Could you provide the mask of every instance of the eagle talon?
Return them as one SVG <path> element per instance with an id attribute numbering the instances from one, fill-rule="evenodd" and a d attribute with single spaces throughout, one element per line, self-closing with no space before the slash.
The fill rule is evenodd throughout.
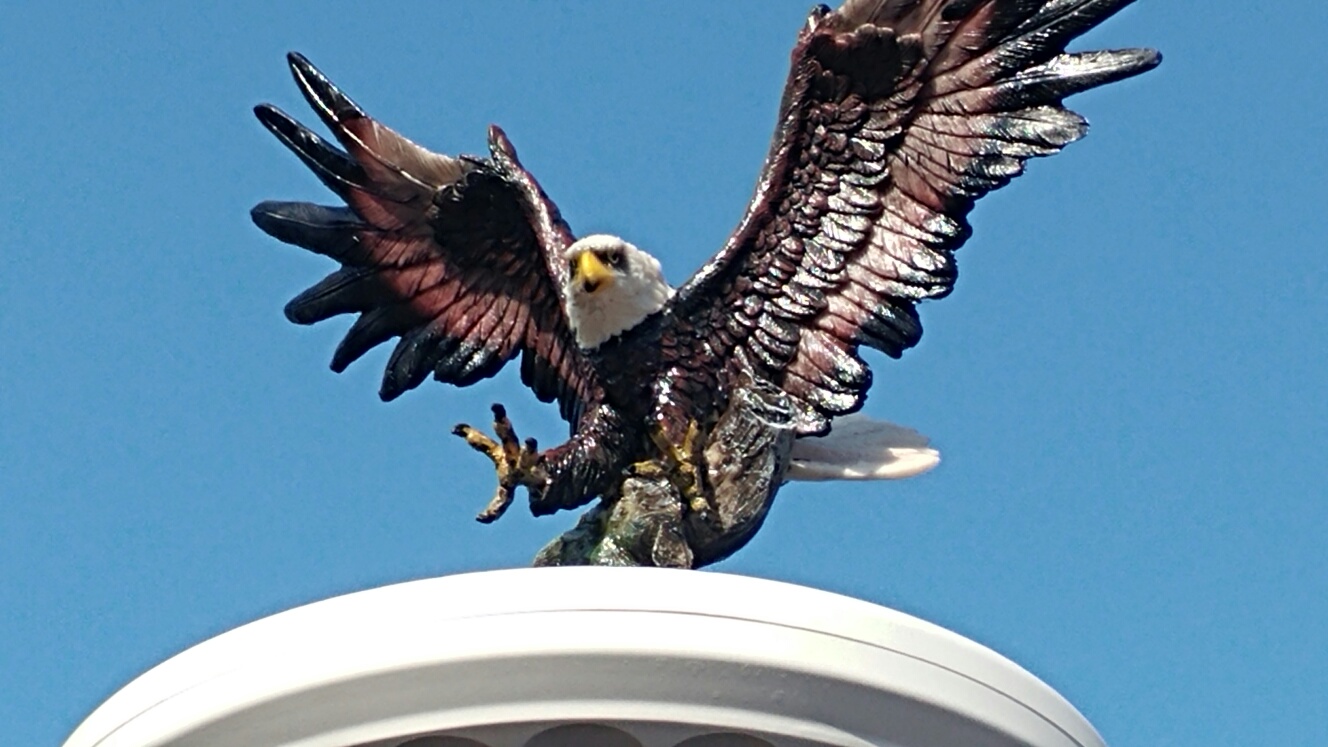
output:
<path id="1" fill-rule="evenodd" d="M 644 460 L 629 465 L 626 472 L 629 476 L 648 479 L 670 478 L 669 470 L 657 460 Z"/>
<path id="2" fill-rule="evenodd" d="M 498 481 L 498 485 L 494 496 L 476 518 L 481 523 L 492 523 L 503 515 L 512 502 L 516 486 L 526 486 L 534 502 L 541 497 L 549 479 L 539 464 L 538 444 L 535 439 L 529 438 L 523 443 L 518 439 L 504 408 L 496 403 L 492 407 L 496 441 L 469 425 L 461 424 L 454 427 L 453 433 L 465 440 L 468 445 L 487 456 L 495 465 Z"/>
<path id="3" fill-rule="evenodd" d="M 663 477 L 669 480 L 686 502 L 690 511 L 704 518 L 713 514 L 713 507 L 695 457 L 699 431 L 696 421 L 691 420 L 680 445 L 672 443 L 659 427 L 650 431 L 651 440 L 661 453 L 661 459 L 635 463 L 629 469 L 633 475 L 644 477 Z"/>
<path id="4" fill-rule="evenodd" d="M 495 495 L 488 504 L 476 517 L 477 521 L 484 524 L 492 523 L 502 516 L 510 505 L 513 497 L 513 491 L 500 485 L 497 489 Z"/>
<path id="5" fill-rule="evenodd" d="M 689 507 L 692 512 L 700 515 L 704 518 L 708 517 L 713 509 L 710 501 L 706 495 L 699 493 L 695 493 L 689 497 Z"/>

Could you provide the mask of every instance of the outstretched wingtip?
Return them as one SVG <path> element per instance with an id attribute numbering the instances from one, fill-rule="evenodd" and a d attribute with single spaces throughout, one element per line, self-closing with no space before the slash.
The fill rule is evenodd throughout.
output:
<path id="1" fill-rule="evenodd" d="M 265 103 L 254 107 L 254 114 L 261 124 L 284 144 L 303 157 L 307 156 L 306 149 L 307 141 L 318 140 L 316 136 L 292 117 L 274 105 Z"/>
<path id="2" fill-rule="evenodd" d="M 249 212 L 250 219 L 256 227 L 268 235 L 286 243 L 292 243 L 288 226 L 291 222 L 286 218 L 286 213 L 293 203 L 268 200 L 261 202 L 253 207 Z"/>
<path id="3" fill-rule="evenodd" d="M 250 217 L 255 226 L 267 233 L 269 232 L 264 227 L 273 204 L 273 201 L 265 201 L 253 207 L 249 212 Z"/>
<path id="4" fill-rule="evenodd" d="M 308 227 L 307 208 L 316 208 L 317 206 L 282 201 L 268 200 L 255 205 L 249 212 L 250 217 L 255 226 L 267 234 L 285 243 L 301 245 L 300 237 L 295 231 L 301 227 Z"/>
<path id="5" fill-rule="evenodd" d="M 283 314 L 288 322 L 306 326 L 311 323 L 303 320 L 294 307 L 294 300 L 286 304 L 283 308 Z M 334 367 L 332 367 L 334 371 L 341 373 Z"/>
<path id="6" fill-rule="evenodd" d="M 1161 61 L 1161 55 L 1157 50 L 1145 48 L 1122 49 L 1062 54 L 1050 63 L 1057 66 L 1056 74 L 1064 83 L 1064 95 L 1069 95 L 1140 75 L 1157 67 Z"/>
<path id="7" fill-rule="evenodd" d="M 308 58 L 299 52 L 291 51 L 286 54 L 287 62 L 293 76 L 300 85 L 304 87 L 303 81 L 310 80 L 319 81 L 331 85 L 321 71 L 310 62 Z"/>
<path id="8" fill-rule="evenodd" d="M 1163 59 L 1163 55 L 1159 50 L 1148 48 L 1130 50 L 1139 58 L 1140 68 L 1141 72 L 1153 69 L 1160 65 Z"/>
<path id="9" fill-rule="evenodd" d="M 294 121 L 276 106 L 268 103 L 263 103 L 253 107 L 253 112 L 255 116 L 264 127 L 280 137 L 286 123 Z"/>
<path id="10" fill-rule="evenodd" d="M 293 51 L 287 53 L 287 59 L 293 78 L 308 102 L 328 125 L 354 118 L 366 116 L 362 109 L 333 83 L 302 54 Z"/>

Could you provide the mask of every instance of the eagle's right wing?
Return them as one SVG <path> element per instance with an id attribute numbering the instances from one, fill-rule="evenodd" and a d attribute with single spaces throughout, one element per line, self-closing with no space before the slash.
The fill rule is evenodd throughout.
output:
<path id="1" fill-rule="evenodd" d="M 490 159 L 452 158 L 423 149 L 369 117 L 301 55 L 292 53 L 287 60 L 306 99 L 345 149 L 341 151 L 270 104 L 255 108 L 258 119 L 348 205 L 343 208 L 292 202 L 265 202 L 252 209 L 253 222 L 273 237 L 335 259 L 342 267 L 288 303 L 286 317 L 299 324 L 312 324 L 343 313 L 360 314 L 334 353 L 331 366 L 338 373 L 378 344 L 400 337 L 386 369 L 379 395 L 387 401 L 420 384 L 428 375 L 462 387 L 493 375 L 518 353 L 522 355 L 521 377 L 543 402 L 558 399 L 563 416 L 575 425 L 581 414 L 602 398 L 595 372 L 577 345 L 565 315 L 562 296 L 567 267 L 560 257 L 573 237 L 555 207 L 520 164 L 504 133 L 490 128 Z"/>
<path id="2" fill-rule="evenodd" d="M 799 403 L 801 435 L 823 433 L 834 418 L 860 409 L 872 378 L 858 348 L 865 344 L 896 358 L 921 339 L 917 302 L 949 294 L 956 277 L 954 252 L 971 233 L 967 217 L 976 200 L 1022 173 L 1027 159 L 1054 154 L 1086 132 L 1088 123 L 1062 105 L 1067 96 L 1147 71 L 1157 65 L 1161 56 L 1148 48 L 1069 53 L 1065 45 L 1134 0 L 846 0 L 838 10 L 815 8 L 796 45 L 775 138 L 748 212 L 723 250 L 676 293 L 672 306 L 678 350 L 669 352 L 678 380 L 713 387 L 707 371 L 716 361 L 745 362 L 755 376 L 779 386 Z"/>

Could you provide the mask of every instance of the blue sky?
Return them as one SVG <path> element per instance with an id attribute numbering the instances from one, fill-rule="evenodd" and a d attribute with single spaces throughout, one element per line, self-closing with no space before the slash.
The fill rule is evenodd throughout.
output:
<path id="1" fill-rule="evenodd" d="M 483 151 L 485 125 L 499 122 L 578 232 L 615 231 L 659 256 L 677 284 L 720 246 L 744 208 L 771 131 L 789 50 L 808 0 L 717 3 L 415 3 L 393 11 L 312 5 L 142 3 L 126 9 L 8 3 L 0 11 L 0 111 L 5 121 L 0 215 L 0 722 L 7 744 L 57 745 L 102 698 L 165 657 L 234 625 L 302 603 L 387 582 L 521 564 L 575 517 L 535 520 L 518 511 L 487 528 L 471 520 L 492 490 L 489 465 L 447 433 L 455 421 L 484 422 L 489 401 L 505 401 L 518 427 L 551 444 L 562 430 L 555 412 L 520 389 L 513 371 L 467 391 L 429 384 L 387 406 L 374 396 L 386 349 L 335 376 L 325 366 L 348 321 L 298 329 L 281 316 L 283 302 L 329 270 L 327 261 L 268 239 L 249 224 L 247 209 L 261 199 L 332 199 L 251 117 L 250 106 L 268 100 L 311 121 L 285 69 L 283 53 L 301 50 L 377 117 L 422 144 L 451 153 Z M 953 297 L 924 306 L 925 339 L 900 361 L 871 356 L 877 380 L 867 410 L 932 435 L 946 460 L 934 474 L 897 484 L 789 486 L 756 541 L 720 570 L 804 583 L 882 602 L 960 631 L 1011 657 L 1065 693 L 1114 745 L 1328 745 L 1328 457 L 1327 119 L 1324 3 L 1143 0 L 1078 43 L 1084 47 L 1157 46 L 1167 57 L 1157 72 L 1071 100 L 1094 123 L 1090 136 L 980 203 Z"/>

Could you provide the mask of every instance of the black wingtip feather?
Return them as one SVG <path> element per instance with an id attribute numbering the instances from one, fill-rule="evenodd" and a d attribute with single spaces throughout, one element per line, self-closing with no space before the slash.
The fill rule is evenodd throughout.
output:
<path id="1" fill-rule="evenodd" d="M 373 192 L 366 184 L 366 179 L 362 167 L 346 154 L 332 145 L 278 108 L 269 104 L 262 104 L 253 109 L 261 124 L 292 152 L 333 192 L 347 200 L 348 190 Z"/>
<path id="2" fill-rule="evenodd" d="M 328 126 L 335 130 L 338 123 L 350 119 L 367 116 L 362 109 L 301 54 L 297 52 L 288 52 L 287 60 L 297 85 L 308 102 Z"/>
<path id="3" fill-rule="evenodd" d="M 1163 59 L 1163 55 L 1159 50 L 1148 48 L 1134 48 L 1136 49 L 1121 50 L 1121 52 L 1133 54 L 1136 57 L 1137 73 L 1142 73 L 1155 68 L 1159 66 Z"/>
<path id="4" fill-rule="evenodd" d="M 255 116 L 264 127 L 287 147 L 299 154 L 299 149 L 296 145 L 301 127 L 296 120 L 274 105 L 267 103 L 263 103 L 254 107 L 253 111 Z"/>
<path id="5" fill-rule="evenodd" d="M 304 325 L 314 324 L 341 314 L 362 313 L 384 306 L 391 298 L 375 280 L 376 271 L 372 268 L 357 268 L 343 266 L 292 299 L 285 308 L 286 317 L 293 323 Z"/>
<path id="6" fill-rule="evenodd" d="M 386 394 L 394 397 L 405 391 L 419 386 L 430 374 L 437 360 L 455 348 L 459 342 L 454 338 L 449 338 L 428 327 L 418 327 L 413 330 L 409 329 L 402 331 L 401 337 L 389 358 L 380 389 L 380 396 Z"/>
<path id="7" fill-rule="evenodd" d="M 396 337 L 409 332 L 416 320 L 411 316 L 408 310 L 400 306 L 376 308 L 363 313 L 358 317 L 336 348 L 330 366 L 335 373 L 342 373 L 355 361 L 374 348 Z"/>
<path id="8" fill-rule="evenodd" d="M 258 228 L 278 240 L 334 259 L 344 265 L 356 266 L 363 265 L 370 259 L 360 241 L 356 231 L 364 227 L 348 208 L 329 207 L 298 202 L 264 201 L 250 210 L 250 218 Z"/>
<path id="9" fill-rule="evenodd" d="M 276 206 L 281 203 L 274 201 L 264 201 L 254 206 L 249 213 L 252 222 L 261 230 L 270 235 L 273 235 L 273 231 L 269 227 L 272 221 L 272 214 Z"/>
<path id="10" fill-rule="evenodd" d="M 300 309 L 299 298 L 290 300 L 283 308 L 283 314 L 288 321 L 292 323 L 304 326 L 311 325 L 315 321 L 306 319 Z"/>

